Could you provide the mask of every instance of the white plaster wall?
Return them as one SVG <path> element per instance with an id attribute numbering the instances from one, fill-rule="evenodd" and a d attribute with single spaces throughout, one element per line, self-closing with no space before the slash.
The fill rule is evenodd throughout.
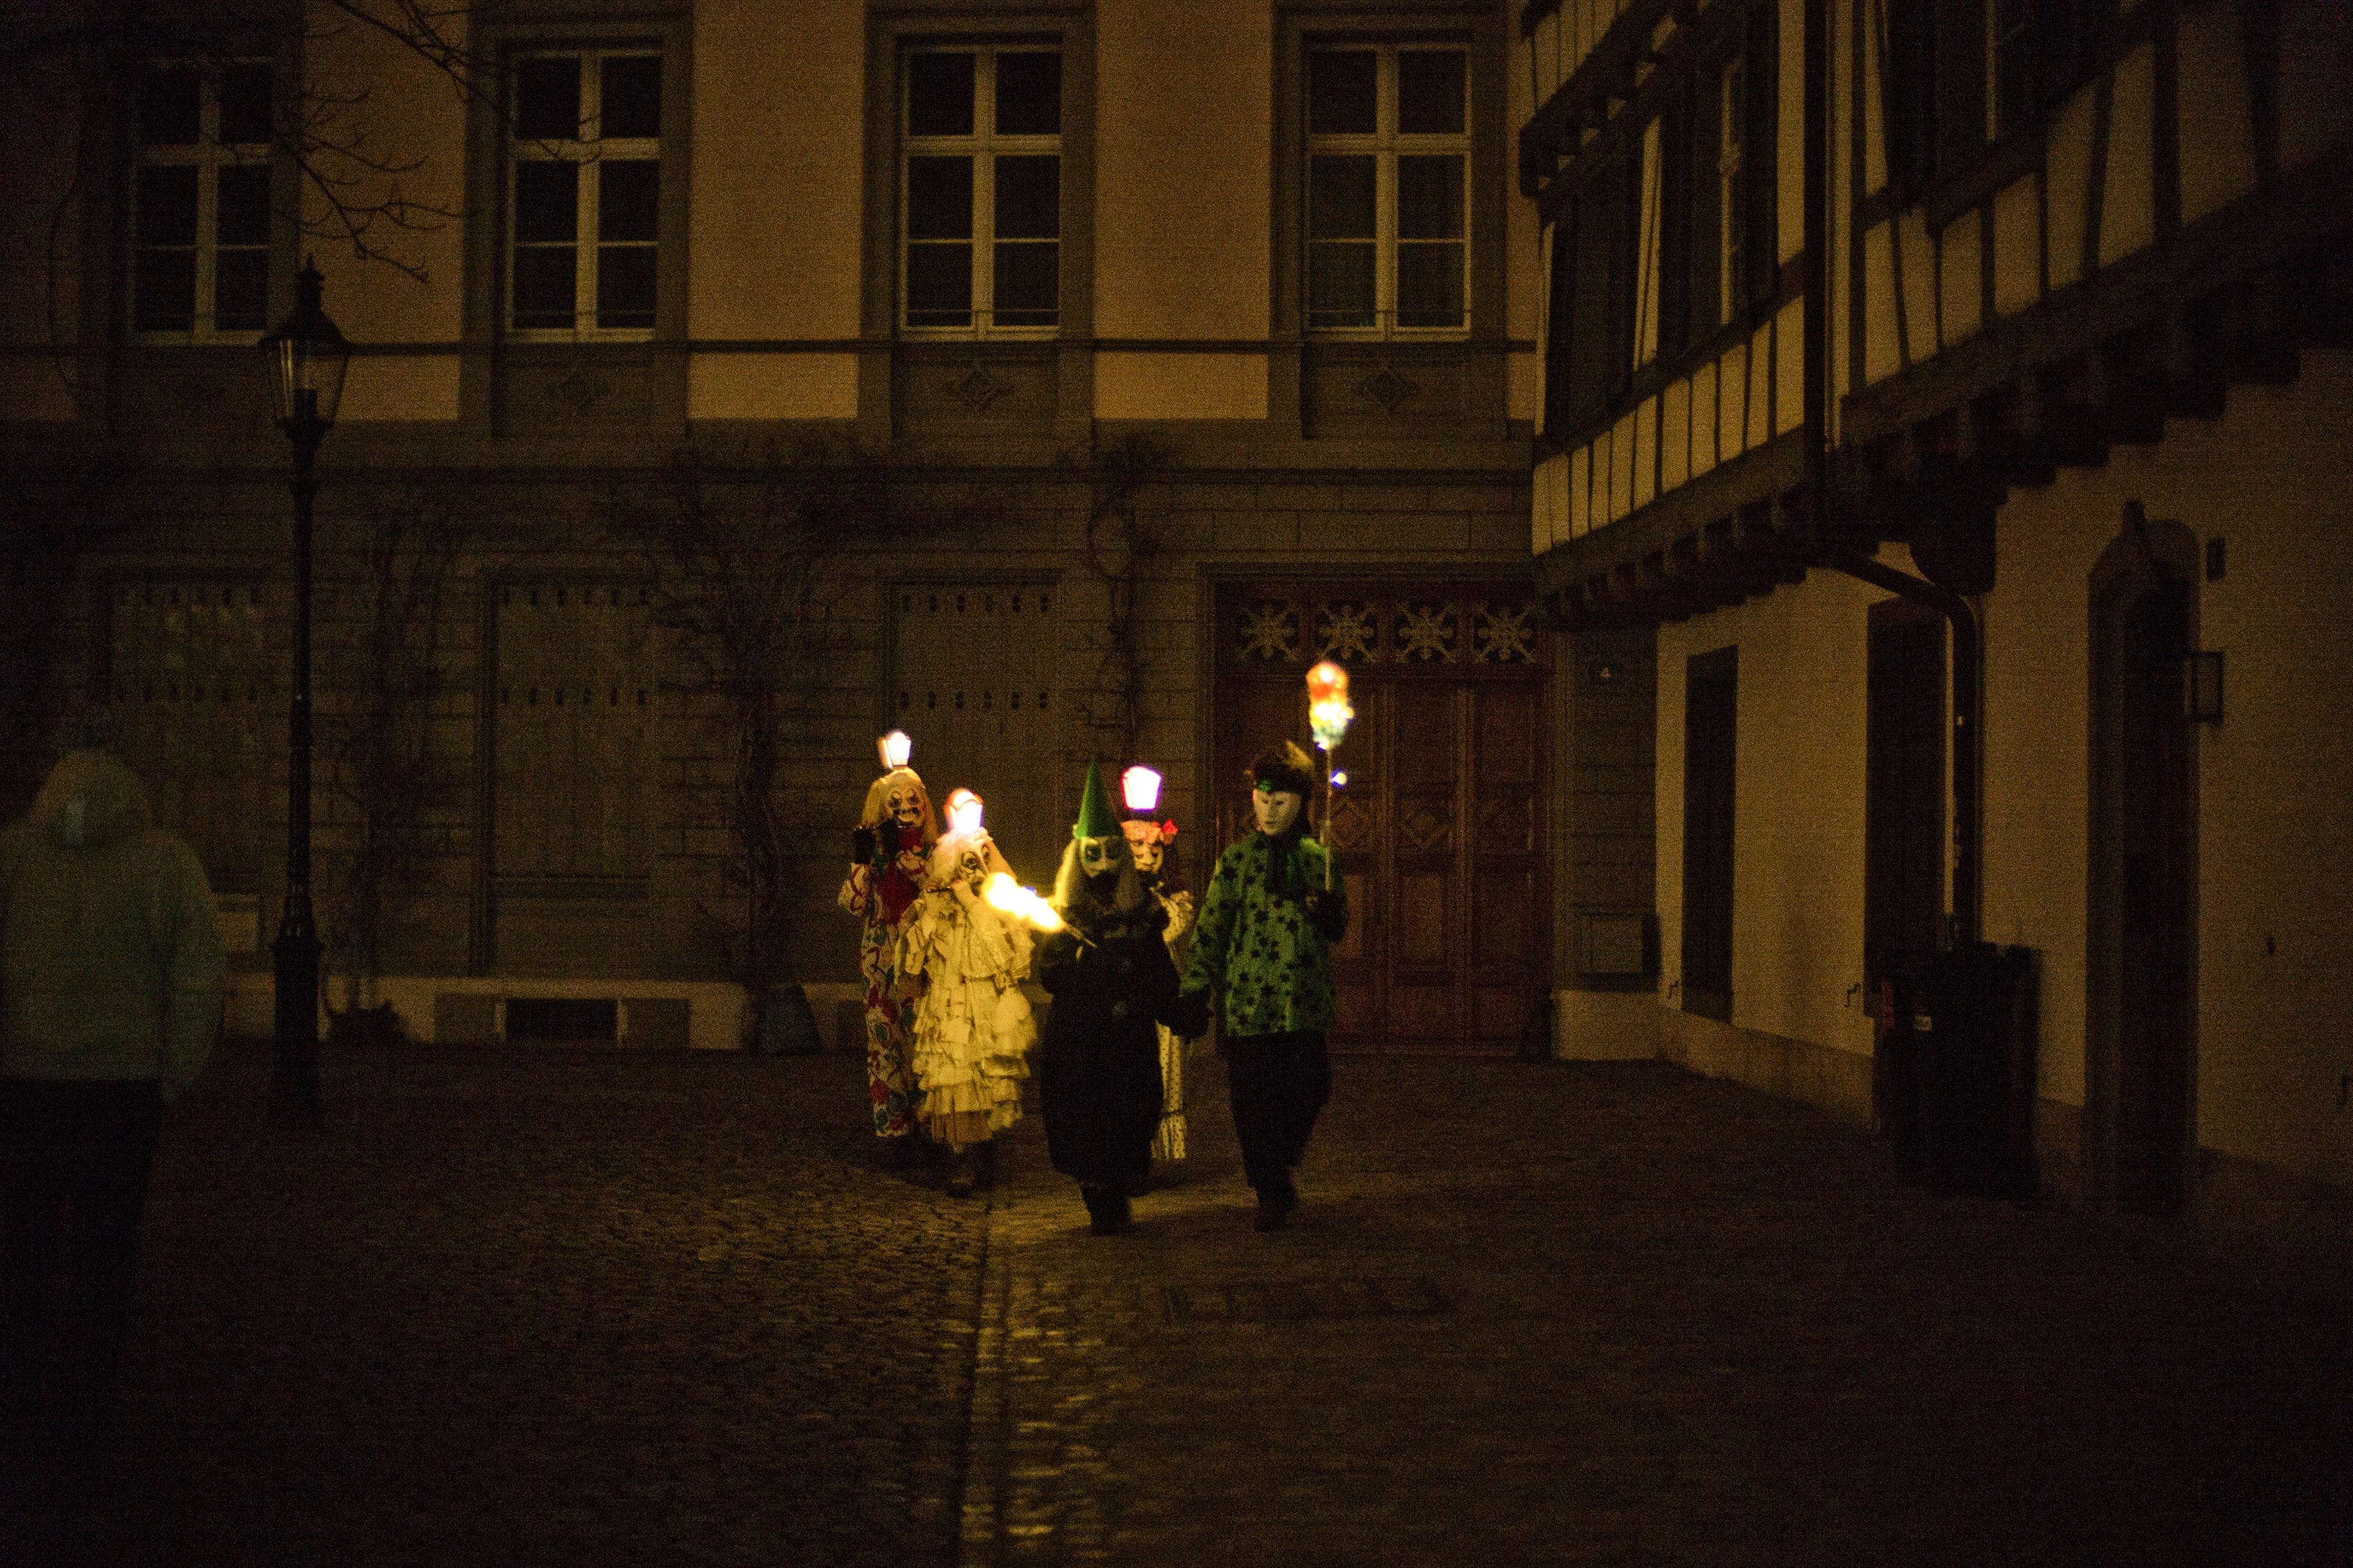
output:
<path id="1" fill-rule="evenodd" d="M 2345 982 L 2353 961 L 2353 355 L 2306 353 L 2301 378 L 2287 387 L 2235 389 L 2221 420 L 2171 423 L 2158 447 L 2117 449 L 2103 469 L 2063 473 L 2052 487 L 2017 494 L 2000 514 L 1997 592 L 1985 604 L 1988 641 L 1986 935 L 2043 949 L 2042 1093 L 2082 1104 L 2088 750 L 2088 572 L 2116 531 L 2126 500 L 2228 543 L 2224 578 L 2197 584 L 2201 644 L 2227 655 L 2226 720 L 2199 731 L 2198 1124 L 2202 1145 L 2343 1184 L 2353 1169 L 2353 1111 L 2336 1103 L 2353 1064 L 2353 1009 Z"/>
<path id="2" fill-rule="evenodd" d="M 1730 645 L 1739 648 L 1736 752 L 1733 1025 L 1849 1053 L 1870 1054 L 1873 1031 L 1862 994 L 1864 781 L 1868 605 L 1888 595 L 1861 582 L 1817 570 L 1804 584 L 1660 631 L 1657 749 L 1658 897 L 1662 931 L 1662 1002 L 1680 1009 L 1683 855 L 1683 677 L 1688 657 Z M 1891 564 L 1910 565 L 1901 552 L 1890 552 Z"/>

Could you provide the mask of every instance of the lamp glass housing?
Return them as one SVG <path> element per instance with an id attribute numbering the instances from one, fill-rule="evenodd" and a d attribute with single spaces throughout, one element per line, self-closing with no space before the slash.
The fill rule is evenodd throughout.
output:
<path id="1" fill-rule="evenodd" d="M 260 340 L 259 346 L 268 362 L 273 418 L 290 430 L 301 426 L 322 430 L 334 424 L 350 358 L 350 344 L 322 308 L 322 278 L 314 266 L 307 263 L 296 279 L 296 307 L 279 326 Z"/>

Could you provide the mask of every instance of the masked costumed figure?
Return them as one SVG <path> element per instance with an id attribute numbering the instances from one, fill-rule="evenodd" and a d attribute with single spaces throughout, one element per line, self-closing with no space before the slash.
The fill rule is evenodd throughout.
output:
<path id="1" fill-rule="evenodd" d="M 981 800 L 973 791 L 958 788 L 947 797 L 948 831 L 933 849 L 925 889 L 910 911 L 900 935 L 897 968 L 902 978 L 923 984 L 912 1024 L 912 1065 L 920 1097 L 917 1111 L 925 1132 L 955 1156 L 947 1190 L 955 1196 L 970 1196 L 993 1162 L 993 1137 L 1020 1118 L 1020 1088 L 1037 1026 L 1019 983 L 1029 973 L 1032 942 L 1026 926 L 986 901 L 981 892 L 991 873 L 1011 871 L 981 822 Z"/>
<path id="2" fill-rule="evenodd" d="M 1286 742 L 1257 758 L 1251 771 L 1256 830 L 1222 852 L 1204 901 L 1187 964 L 1180 1019 L 1206 1010 L 1211 994 L 1219 996 L 1231 1101 L 1247 1180 L 1258 1196 L 1257 1228 L 1270 1230 L 1282 1226 L 1298 1202 L 1293 1173 L 1331 1089 L 1325 1036 L 1335 1012 L 1329 948 L 1345 937 L 1347 916 L 1345 890 L 1323 845 L 1305 836 L 1305 806 L 1315 779 L 1310 759 L 1297 744 Z"/>
<path id="3" fill-rule="evenodd" d="M 1122 780 L 1126 813 L 1121 826 L 1140 879 L 1168 916 L 1164 936 L 1181 972 L 1194 920 L 1194 900 L 1181 886 L 1178 870 L 1169 853 L 1178 825 L 1160 808 L 1158 774 L 1141 767 L 1128 769 Z M 1181 1172 L 1187 1159 L 1185 1094 L 1183 1081 L 1185 1040 L 1164 1024 L 1158 1030 L 1162 1084 L 1162 1112 L 1151 1150 L 1155 1165 L 1170 1173 Z"/>
<path id="4" fill-rule="evenodd" d="M 928 877 L 930 851 L 937 836 L 934 810 L 922 780 L 912 769 L 902 766 L 888 771 L 871 784 L 852 843 L 853 864 L 838 899 L 842 908 L 863 921 L 860 966 L 866 984 L 867 1062 L 873 1125 L 888 1162 L 902 1163 L 912 1157 L 909 1137 L 915 1128 L 915 1094 L 909 1032 L 912 1012 L 920 996 L 920 981 L 899 973 L 899 938 Z"/>
<path id="5" fill-rule="evenodd" d="M 1045 1031 L 1040 1065 L 1041 1099 L 1050 1155 L 1054 1169 L 1078 1181 L 1095 1235 L 1128 1228 L 1130 1194 L 1145 1181 L 1161 1111 L 1159 1024 L 1175 1022 L 1178 978 L 1165 939 L 1166 911 L 1141 879 L 1096 769 L 1091 763 L 1081 814 L 1061 862 L 1052 901 L 1066 928 L 1039 939 L 1035 972 L 1055 1001 Z"/>

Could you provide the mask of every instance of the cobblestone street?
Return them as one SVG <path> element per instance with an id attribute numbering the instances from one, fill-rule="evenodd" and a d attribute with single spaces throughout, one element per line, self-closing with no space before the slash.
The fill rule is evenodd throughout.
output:
<path id="1" fill-rule="evenodd" d="M 1018 1131 L 990 1205 L 946 1200 L 934 1177 L 869 1170 L 854 1060 L 542 1050 L 332 1055 L 328 1131 L 309 1142 L 263 1132 L 261 1052 L 227 1051 L 168 1128 L 145 1235 L 139 1314 L 116 1440 L 90 1458 L 17 1451 L 0 1473 L 0 1562 L 35 1563 L 1124 1563 L 2345 1564 L 2349 1342 L 2336 1303 L 2259 1279 L 2167 1233 L 1899 1188 L 1872 1139 L 1800 1108 L 1660 1065 L 1343 1059 L 1291 1230 L 1254 1233 L 1214 1058 L 1194 1064 L 1191 1170 L 1138 1202 L 1130 1235 L 1090 1237 L 1073 1187 L 1050 1173 L 1034 1118 Z"/>

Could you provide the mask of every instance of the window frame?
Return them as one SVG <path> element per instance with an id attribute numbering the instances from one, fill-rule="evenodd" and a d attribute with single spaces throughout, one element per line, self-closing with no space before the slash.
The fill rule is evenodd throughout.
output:
<path id="1" fill-rule="evenodd" d="M 661 329 L 664 271 L 668 270 L 663 212 L 670 205 L 669 184 L 682 173 L 664 154 L 669 139 L 660 133 L 671 122 L 670 70 L 664 39 L 569 43 L 517 41 L 501 61 L 506 89 L 499 128 L 501 178 L 499 325 L 504 337 L 518 343 L 650 342 Z M 567 327 L 516 325 L 515 262 L 525 243 L 518 237 L 517 208 L 522 164 L 552 162 L 574 163 L 578 171 L 575 197 L 574 325 Z M 652 162 L 657 169 L 655 234 L 650 241 L 611 242 L 654 251 L 653 323 L 642 326 L 581 325 L 596 320 L 602 257 L 601 169 L 606 162 Z M 516 132 L 517 79 L 525 61 L 568 58 L 581 62 L 581 136 L 570 139 L 523 138 Z M 604 61 L 630 58 L 656 59 L 662 95 L 655 136 L 606 139 L 601 133 Z M 584 68 L 591 58 L 599 63 L 594 74 Z"/>
<path id="2" fill-rule="evenodd" d="M 895 137 L 892 320 L 897 335 L 911 342 L 1051 341 L 1066 333 L 1069 315 L 1061 277 L 1068 236 L 1063 213 L 1069 199 L 1070 163 L 1064 145 L 1070 108 L 1068 49 L 1060 38 L 966 38 L 942 36 L 909 37 L 898 51 L 892 94 Z M 996 164 L 999 157 L 1051 155 L 1057 159 L 1056 291 L 1055 322 L 999 326 L 994 321 L 997 235 Z M 971 266 L 966 324 L 912 323 L 909 319 L 910 255 L 916 241 L 910 235 L 911 162 L 917 157 L 962 155 L 972 162 Z M 974 55 L 974 131 L 963 136 L 917 135 L 911 131 L 913 61 L 921 55 Z M 1059 58 L 1061 85 L 1056 132 L 1050 133 L 999 133 L 996 129 L 997 63 L 1003 56 L 1050 53 Z M 1044 242 L 1025 237 L 1009 243 Z"/>
<path id="3" fill-rule="evenodd" d="M 124 131 L 127 142 L 122 195 L 121 259 L 123 269 L 120 320 L 127 342 L 150 346 L 219 345 L 249 347 L 269 330 L 283 265 L 280 255 L 289 226 L 281 222 L 280 153 L 276 132 L 286 73 L 284 60 L 265 50 L 236 50 L 207 56 L 160 55 L 137 61 Z M 198 174 L 194 237 L 189 247 L 193 277 L 190 323 L 186 329 L 142 327 L 140 323 L 141 185 L 145 170 L 192 166 Z M 260 243 L 230 247 L 260 252 L 264 272 L 262 317 L 253 327 L 218 327 L 219 177 L 223 168 L 267 168 L 269 190 L 267 229 Z M 145 79 L 168 68 L 194 70 L 198 78 L 198 139 L 195 143 L 147 144 L 142 127 Z M 271 135 L 262 142 L 227 143 L 220 142 L 221 79 L 229 68 L 256 67 L 268 71 Z"/>
<path id="4" fill-rule="evenodd" d="M 1311 35 L 1303 39 L 1300 64 L 1301 106 L 1300 314 L 1304 333 L 1322 342 L 1456 342 L 1471 336 L 1480 293 L 1477 284 L 1478 203 L 1474 142 L 1478 114 L 1478 51 L 1472 37 L 1363 37 L 1351 35 Z M 1457 156 L 1462 161 L 1461 233 L 1452 240 L 1461 250 L 1461 311 L 1458 325 L 1403 326 L 1397 322 L 1400 246 L 1420 242 L 1401 238 L 1398 160 L 1417 155 Z M 1372 325 L 1317 324 L 1314 295 L 1314 160 L 1320 155 L 1375 157 L 1375 285 Z M 1464 127 L 1458 132 L 1403 132 L 1399 128 L 1398 58 L 1406 53 L 1460 52 L 1463 60 Z M 1375 131 L 1370 133 L 1316 132 L 1308 118 L 1315 55 L 1371 50 L 1377 57 Z"/>

